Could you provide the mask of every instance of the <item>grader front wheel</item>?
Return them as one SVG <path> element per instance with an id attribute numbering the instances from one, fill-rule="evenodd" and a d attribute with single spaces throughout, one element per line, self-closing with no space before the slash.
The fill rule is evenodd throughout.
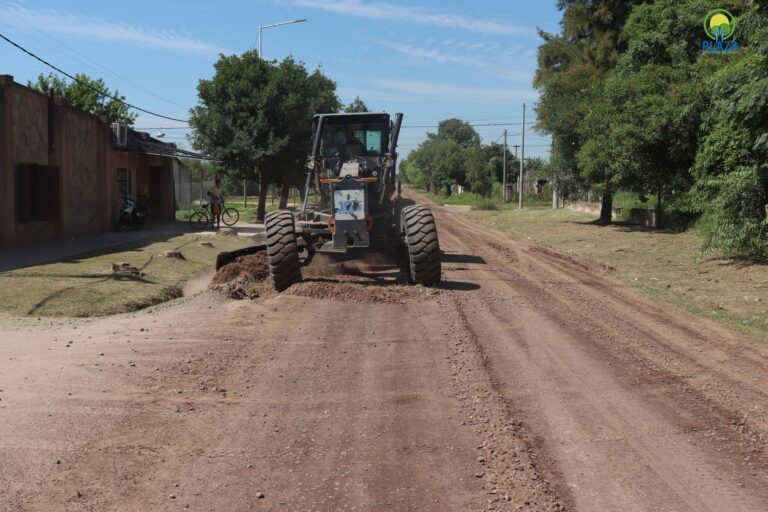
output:
<path id="1" fill-rule="evenodd" d="M 293 284 L 302 280 L 300 268 L 299 252 L 295 232 L 293 214 L 287 210 L 280 210 L 269 213 L 265 218 L 265 229 L 267 252 L 270 278 L 276 291 L 283 291 Z"/>

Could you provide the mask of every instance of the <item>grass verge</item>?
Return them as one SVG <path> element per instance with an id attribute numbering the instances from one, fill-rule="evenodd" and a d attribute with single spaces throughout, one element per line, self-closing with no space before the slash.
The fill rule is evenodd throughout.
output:
<path id="1" fill-rule="evenodd" d="M 446 196 L 418 189 L 414 189 L 420 193 L 439 205 L 458 206 L 471 206 L 477 209 L 485 210 L 494 209 L 489 207 L 490 204 L 495 205 L 495 209 L 508 209 L 517 208 L 517 196 L 510 197 L 508 203 L 504 204 L 498 194 L 487 198 L 471 192 Z M 546 206 L 551 205 L 551 197 L 541 194 L 526 194 L 524 197 L 524 203 L 528 206 Z"/>
<path id="2" fill-rule="evenodd" d="M 0 273 L 0 312 L 16 315 L 89 317 L 122 313 L 137 310 L 181 296 L 184 283 L 196 275 L 213 270 L 217 253 L 246 246 L 249 241 L 233 236 L 206 236 L 183 235 L 168 238 L 144 240 L 103 251 L 82 255 L 57 262 Z M 114 275 L 111 264 L 127 261 L 141 272 L 141 276 Z M 180 251 L 184 259 L 167 258 L 159 255 L 168 250 Z M 202 242 L 211 242 L 213 247 L 203 246 Z"/>
<path id="3" fill-rule="evenodd" d="M 593 260 L 611 270 L 615 276 L 655 301 L 675 304 L 691 312 L 737 328 L 747 333 L 764 339 L 768 338 L 768 265 L 751 264 L 701 255 L 701 238 L 692 231 L 676 232 L 635 227 L 621 224 L 601 228 L 594 223 L 595 216 L 565 209 L 557 210 L 533 207 L 522 210 L 509 209 L 501 211 L 470 211 L 469 217 L 487 226 L 531 241 Z"/>

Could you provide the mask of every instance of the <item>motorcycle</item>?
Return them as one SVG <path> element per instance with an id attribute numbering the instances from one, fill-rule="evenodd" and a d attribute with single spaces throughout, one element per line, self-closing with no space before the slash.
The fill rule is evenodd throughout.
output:
<path id="1" fill-rule="evenodd" d="M 139 205 L 133 200 L 128 198 L 124 198 L 124 204 L 118 216 L 116 224 L 116 230 L 119 230 L 124 227 L 136 230 L 143 228 L 147 221 L 149 212 L 147 206 Z"/>

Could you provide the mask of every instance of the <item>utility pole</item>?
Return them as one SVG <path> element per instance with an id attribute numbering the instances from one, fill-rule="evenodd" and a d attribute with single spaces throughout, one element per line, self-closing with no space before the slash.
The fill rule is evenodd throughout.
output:
<path id="1" fill-rule="evenodd" d="M 525 122 L 526 104 L 523 103 L 522 129 L 521 152 L 520 164 L 519 183 L 519 190 L 518 195 L 519 205 L 519 209 L 523 208 L 524 179 L 524 170 L 525 148 L 525 134 L 526 126 Z"/>
<path id="2" fill-rule="evenodd" d="M 507 139 L 508 131 L 506 128 L 504 131 L 503 162 L 503 203 L 507 203 L 508 199 L 507 190 L 507 160 L 506 156 L 507 152 Z"/>
<path id="3" fill-rule="evenodd" d="M 557 181 L 554 175 L 550 175 L 552 179 L 552 209 L 558 209 L 559 205 L 559 201 L 557 185 Z M 552 160 L 553 148 L 551 145 L 550 150 L 550 163 Z M 550 168 L 551 170 L 551 165 Z M 549 171 L 552 172 L 554 171 Z"/>
<path id="4" fill-rule="evenodd" d="M 521 146 L 518 144 L 513 145 L 513 147 L 515 148 L 515 152 L 514 154 L 516 160 L 518 157 L 518 148 Z M 519 178 L 516 182 L 516 186 L 515 190 L 518 191 L 519 191 L 520 185 Z"/>

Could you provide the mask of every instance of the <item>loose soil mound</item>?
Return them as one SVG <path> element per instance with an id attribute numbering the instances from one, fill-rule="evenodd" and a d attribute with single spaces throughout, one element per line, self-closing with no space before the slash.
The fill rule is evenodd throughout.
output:
<path id="1" fill-rule="evenodd" d="M 247 299 L 254 299 L 260 296 L 261 285 L 268 276 L 268 263 L 266 253 L 262 252 L 241 256 L 234 261 L 219 269 L 212 279 L 210 288 L 215 291 L 229 298 L 238 300 Z"/>
<path id="2" fill-rule="evenodd" d="M 232 262 L 219 269 L 212 279 L 212 284 L 222 284 L 234 281 L 240 278 L 258 282 L 263 281 L 268 275 L 268 264 L 266 252 L 261 252 L 241 256 Z"/>
<path id="3" fill-rule="evenodd" d="M 295 284 L 283 293 L 290 295 L 347 302 L 382 303 L 391 303 L 404 304 L 417 303 L 436 296 L 441 290 L 402 285 L 343 282 L 339 282 L 327 280 L 319 280 L 315 281 L 306 281 Z"/>
<path id="4" fill-rule="evenodd" d="M 293 285 L 283 293 L 288 295 L 348 302 L 411 304 L 421 302 L 439 294 L 441 290 L 398 284 L 394 281 L 382 282 L 372 282 L 360 276 L 351 276 L 343 275 L 333 279 L 325 278 L 310 279 Z M 242 256 L 218 270 L 211 281 L 210 288 L 228 298 L 238 300 L 258 298 L 262 294 L 264 283 L 269 277 L 267 257 L 265 251 Z"/>

